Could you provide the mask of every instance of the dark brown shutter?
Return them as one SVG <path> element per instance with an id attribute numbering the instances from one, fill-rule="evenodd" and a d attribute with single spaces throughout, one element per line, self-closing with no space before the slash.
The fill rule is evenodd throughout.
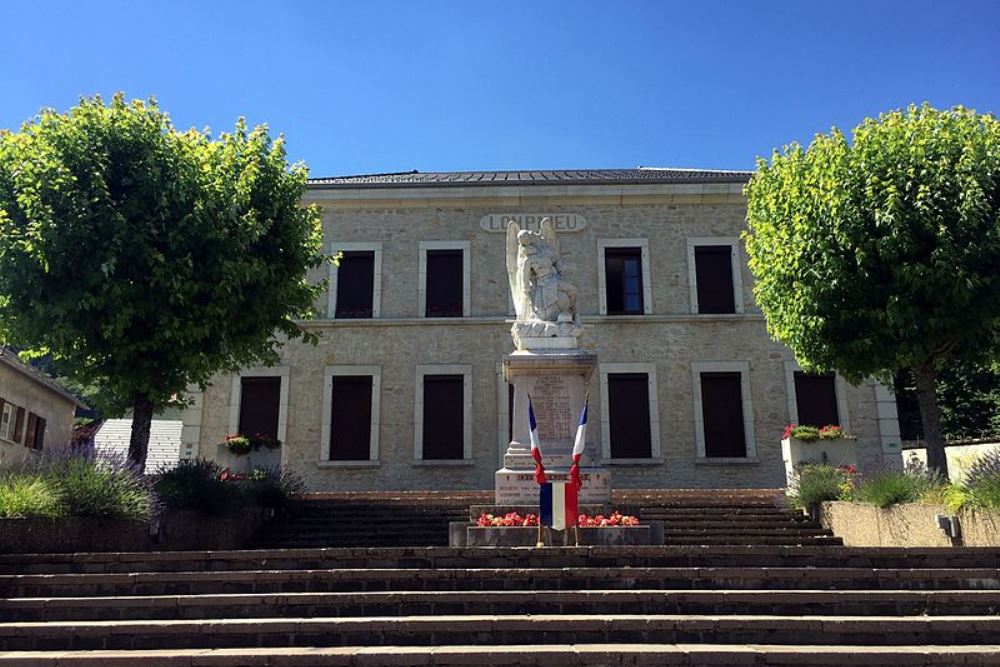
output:
<path id="1" fill-rule="evenodd" d="M 462 375 L 425 375 L 423 379 L 424 387 L 423 428 L 423 458 L 428 460 L 457 459 L 464 459 L 464 379 Z"/>
<path id="2" fill-rule="evenodd" d="M 742 397 L 741 376 L 740 372 L 709 372 L 700 374 L 705 440 L 705 457 L 746 457 L 746 443 Z"/>
<path id="3" fill-rule="evenodd" d="M 607 305 L 608 315 L 640 314 L 644 313 L 642 275 L 641 248 L 607 248 L 605 252 L 605 281 Z"/>
<path id="4" fill-rule="evenodd" d="M 426 257 L 426 296 L 425 317 L 461 317 L 463 313 L 463 250 L 428 250 Z"/>
<path id="5" fill-rule="evenodd" d="M 23 431 L 26 411 L 23 407 L 18 407 L 16 413 L 13 440 L 20 443 Z"/>
<path id="6" fill-rule="evenodd" d="M 839 418 L 835 386 L 835 377 L 833 373 L 823 374 L 813 374 L 797 371 L 794 376 L 796 400 L 798 411 L 798 424 L 821 427 L 828 425 L 839 425 Z"/>
<path id="7" fill-rule="evenodd" d="M 274 439 L 278 439 L 278 426 L 281 377 L 242 377 L 241 382 L 241 393 L 239 427 L 239 433 L 246 436 L 251 437 L 259 435 Z"/>
<path id="8" fill-rule="evenodd" d="M 38 416 L 37 421 L 35 434 L 33 448 L 39 451 L 43 449 L 45 438 L 47 421 L 43 418 Z"/>
<path id="9" fill-rule="evenodd" d="M 5 407 L 6 403 L 5 399 L 0 398 L 0 428 L 2 428 L 2 423 L 4 407 Z M 12 424 L 10 428 L 13 428 L 13 424 Z M 13 419 L 13 414 L 11 418 Z"/>
<path id="10" fill-rule="evenodd" d="M 722 246 L 695 246 L 695 253 L 698 313 L 709 314 L 735 313 L 735 304 L 731 256 L 733 251 L 730 245 Z"/>
<path id="11" fill-rule="evenodd" d="M 331 429 L 329 458 L 336 461 L 345 460 L 370 460 L 372 401 L 373 376 L 334 376 L 332 382 Z"/>
<path id="12" fill-rule="evenodd" d="M 30 448 L 34 446 L 36 435 L 36 429 L 38 421 L 38 416 L 31 412 L 28 413 L 26 436 L 24 442 L 25 446 Z"/>
<path id="13" fill-rule="evenodd" d="M 612 458 L 651 458 L 651 441 L 648 384 L 648 375 L 643 373 L 608 374 L 609 423 L 610 427 L 610 449 Z"/>
<path id="14" fill-rule="evenodd" d="M 337 283 L 336 318 L 373 318 L 374 278 L 374 251 L 350 251 L 343 253 L 337 272 Z"/>

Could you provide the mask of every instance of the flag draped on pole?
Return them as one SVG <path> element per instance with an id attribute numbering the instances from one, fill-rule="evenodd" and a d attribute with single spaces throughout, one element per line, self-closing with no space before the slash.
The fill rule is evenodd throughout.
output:
<path id="1" fill-rule="evenodd" d="M 537 430 L 537 425 L 530 397 L 528 395 L 529 409 L 529 419 L 531 450 L 531 454 L 536 464 L 534 476 L 536 482 L 540 485 L 546 484 L 547 480 L 542 461 L 539 438 Z"/>
<path id="2" fill-rule="evenodd" d="M 563 530 L 578 524 L 578 499 L 577 488 L 573 486 L 572 482 L 550 482 L 541 485 L 539 498 L 540 514 L 539 526 L 548 526 L 557 530 Z"/>
<path id="3" fill-rule="evenodd" d="M 580 476 L 579 465 L 585 446 L 585 439 L 587 420 L 587 398 L 585 398 L 572 452 L 572 461 L 570 469 L 570 483 L 578 492 L 582 485 L 582 480 Z"/>

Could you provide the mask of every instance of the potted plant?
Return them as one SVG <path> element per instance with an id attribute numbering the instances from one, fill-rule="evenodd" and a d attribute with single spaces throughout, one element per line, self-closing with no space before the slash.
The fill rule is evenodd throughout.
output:
<path id="1" fill-rule="evenodd" d="M 789 485 L 793 484 L 796 468 L 803 464 L 826 464 L 834 466 L 858 466 L 856 438 L 845 433 L 841 426 L 832 424 L 821 426 L 790 424 L 785 427 L 781 442 L 782 456 L 786 470 L 786 480 Z"/>
<path id="2" fill-rule="evenodd" d="M 241 456 L 249 454 L 252 448 L 250 439 L 245 436 L 237 434 L 231 434 L 226 437 L 225 446 L 231 453 L 237 456 Z"/>

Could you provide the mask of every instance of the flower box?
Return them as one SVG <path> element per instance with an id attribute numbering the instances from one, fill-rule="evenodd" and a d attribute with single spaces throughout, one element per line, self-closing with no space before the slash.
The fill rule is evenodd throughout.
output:
<path id="1" fill-rule="evenodd" d="M 795 468 L 803 464 L 827 464 L 837 467 L 857 466 L 858 462 L 857 449 L 857 438 L 850 436 L 845 436 L 834 439 L 821 439 L 813 441 L 807 441 L 793 437 L 786 437 L 781 442 L 782 458 L 785 466 L 786 476 L 786 482 L 790 488 L 793 483 Z"/>

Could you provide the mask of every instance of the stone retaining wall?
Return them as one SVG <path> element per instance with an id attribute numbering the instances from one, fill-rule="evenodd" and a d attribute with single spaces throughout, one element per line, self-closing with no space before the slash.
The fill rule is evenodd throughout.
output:
<path id="1" fill-rule="evenodd" d="M 1000 546 L 1000 515 L 970 510 L 962 510 L 957 515 L 960 527 L 960 535 L 954 539 L 947 536 L 937 525 L 936 515 L 953 516 L 952 512 L 943 505 L 908 503 L 882 508 L 867 504 L 839 501 L 821 503 L 819 517 L 823 526 L 832 530 L 836 536 L 842 538 L 846 546 L 919 547 L 977 546 Z"/>

